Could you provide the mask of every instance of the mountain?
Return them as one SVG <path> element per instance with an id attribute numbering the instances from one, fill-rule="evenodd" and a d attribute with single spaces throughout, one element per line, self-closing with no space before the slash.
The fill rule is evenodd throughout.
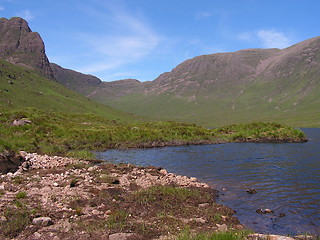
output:
<path id="1" fill-rule="evenodd" d="M 75 70 L 66 69 L 56 64 L 50 62 L 50 66 L 53 72 L 53 75 L 56 81 L 70 89 L 74 91 L 78 92 L 82 94 L 87 94 L 91 92 L 95 87 L 99 86 L 102 82 L 100 79 L 94 76 L 74 71 Z"/>
<path id="2" fill-rule="evenodd" d="M 154 118 L 186 121 L 198 123 L 208 126 L 217 126 L 234 123 L 254 121 L 277 121 L 297 126 L 320 126 L 320 67 L 320 36 L 302 42 L 285 49 L 248 49 L 235 52 L 214 54 L 199 56 L 185 61 L 177 66 L 170 72 L 163 73 L 153 81 L 141 83 L 137 81 L 127 80 L 99 84 L 87 96 L 100 102 L 105 103 L 122 110 Z"/>
<path id="3" fill-rule="evenodd" d="M 103 82 L 97 77 L 80 73 L 49 62 L 45 52 L 44 44 L 39 34 L 31 31 L 26 21 L 20 18 L 0 19 L 0 58 L 15 64 L 29 68 L 29 70 L 18 70 L 24 77 L 25 71 L 37 75 L 36 71 L 78 93 L 104 104 L 109 105 L 123 111 L 157 119 L 185 121 L 201 124 L 207 126 L 219 126 L 229 124 L 256 121 L 276 121 L 296 126 L 320 126 L 320 114 L 319 110 L 320 98 L 320 37 L 313 38 L 284 49 L 248 49 L 235 52 L 204 55 L 187 60 L 180 64 L 171 71 L 162 74 L 153 81 L 141 82 L 135 79 L 128 79 L 111 82 Z M 5 82 L 1 92 L 11 89 L 15 83 L 8 74 L 6 78 L 9 85 Z M 69 91 L 68 96 L 72 95 Z"/>
<path id="4" fill-rule="evenodd" d="M 38 70 L 44 75 L 50 78 L 54 78 L 53 73 L 51 68 L 47 57 L 45 53 L 45 49 L 44 44 L 40 36 L 37 32 L 32 32 L 27 23 L 24 19 L 18 17 L 14 17 L 9 19 L 4 18 L 0 18 L 0 58 L 1 58 L 12 63 Z"/>

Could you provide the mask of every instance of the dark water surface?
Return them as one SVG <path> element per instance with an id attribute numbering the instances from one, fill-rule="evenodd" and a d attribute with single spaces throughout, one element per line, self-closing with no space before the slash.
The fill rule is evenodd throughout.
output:
<path id="1" fill-rule="evenodd" d="M 98 158 L 115 163 L 130 163 L 143 166 L 153 165 L 165 168 L 170 172 L 195 177 L 220 191 L 218 202 L 230 207 L 236 211 L 236 215 L 242 224 L 260 233 L 291 234 L 307 233 L 312 234 L 320 234 L 320 128 L 315 128 L 303 129 L 310 141 L 303 143 L 277 144 L 253 143 L 233 143 L 213 145 L 171 147 L 151 149 L 111 150 L 97 154 Z M 259 214 L 255 211 L 260 208 L 273 210 L 275 214 Z M 257 194 L 247 194 L 247 189 L 256 189 Z M 284 213 L 285 217 L 278 217 Z"/>

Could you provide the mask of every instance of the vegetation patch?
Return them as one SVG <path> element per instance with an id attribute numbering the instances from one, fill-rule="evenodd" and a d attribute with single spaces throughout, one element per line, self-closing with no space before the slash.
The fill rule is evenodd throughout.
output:
<path id="1" fill-rule="evenodd" d="M 23 205 L 22 206 L 15 208 L 13 208 L 9 207 L 4 210 L 4 216 L 7 220 L 2 222 L 0 224 L 1 233 L 6 237 L 13 238 L 19 235 L 25 228 L 27 226 L 31 223 L 31 215 L 27 208 Z"/>
<path id="2" fill-rule="evenodd" d="M 249 233 L 249 231 L 233 231 L 221 232 L 201 233 L 192 233 L 189 231 L 185 231 L 178 235 L 170 239 L 173 240 L 244 240 L 245 238 Z"/>
<path id="3" fill-rule="evenodd" d="M 16 194 L 16 199 L 23 199 L 27 197 L 27 193 L 23 191 L 21 191 Z"/>
<path id="4" fill-rule="evenodd" d="M 270 141 L 277 142 L 300 142 L 305 140 L 305 136 L 300 130 L 274 123 L 257 123 L 234 125 L 213 129 L 208 129 L 192 124 L 185 124 L 173 122 L 162 122 L 118 123 L 97 115 L 89 114 L 76 114 L 45 112 L 32 108 L 28 108 L 23 110 L 7 110 L 1 112 L 0 125 L 0 152 L 9 149 L 16 151 L 23 150 L 31 152 L 37 152 L 49 154 L 60 154 L 85 158 L 92 158 L 92 151 L 97 150 L 104 150 L 108 148 L 151 147 L 168 146 L 190 144 L 206 144 L 222 142 L 243 142 L 241 141 L 264 142 Z M 20 126 L 13 126 L 12 121 L 25 117 L 31 120 L 31 124 Z M 84 120 L 91 122 L 93 125 L 81 125 Z"/>

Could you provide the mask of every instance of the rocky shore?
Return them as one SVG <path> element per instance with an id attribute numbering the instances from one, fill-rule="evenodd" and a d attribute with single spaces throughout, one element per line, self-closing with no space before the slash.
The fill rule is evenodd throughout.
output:
<path id="1" fill-rule="evenodd" d="M 215 202 L 216 192 L 206 184 L 199 182 L 196 178 L 183 176 L 169 173 L 164 169 L 153 167 L 139 167 L 127 164 L 117 165 L 108 163 L 102 164 L 85 160 L 55 156 L 39 155 L 35 153 L 20 152 L 21 156 L 25 160 L 15 173 L 0 174 L 0 239 L 24 239 L 28 240 L 41 239 L 51 239 L 55 240 L 70 239 L 108 239 L 112 240 L 131 239 L 169 239 L 183 230 L 188 229 L 192 232 L 243 230 L 244 228 L 233 215 L 234 211 Z M 288 240 L 293 238 L 252 234 L 247 239 L 279 239 Z M 300 236 L 295 239 L 313 239 Z"/>

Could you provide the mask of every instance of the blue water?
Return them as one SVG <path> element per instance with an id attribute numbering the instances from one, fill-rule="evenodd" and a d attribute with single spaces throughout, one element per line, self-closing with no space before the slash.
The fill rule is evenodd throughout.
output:
<path id="1" fill-rule="evenodd" d="M 218 202 L 230 207 L 236 211 L 236 215 L 241 223 L 254 230 L 261 233 L 286 234 L 320 234 L 320 129 L 302 129 L 310 140 L 305 143 L 276 144 L 256 143 L 234 143 L 211 145 L 185 146 L 147 149 L 111 150 L 96 154 L 98 158 L 115 163 L 130 163 L 143 166 L 153 165 L 165 168 L 170 172 L 189 176 L 193 176 L 219 190 Z M 267 208 L 273 210 L 275 214 L 257 214 L 256 210 Z M 247 194 L 247 189 L 255 189 L 257 194 Z M 285 217 L 278 217 L 284 213 Z"/>

